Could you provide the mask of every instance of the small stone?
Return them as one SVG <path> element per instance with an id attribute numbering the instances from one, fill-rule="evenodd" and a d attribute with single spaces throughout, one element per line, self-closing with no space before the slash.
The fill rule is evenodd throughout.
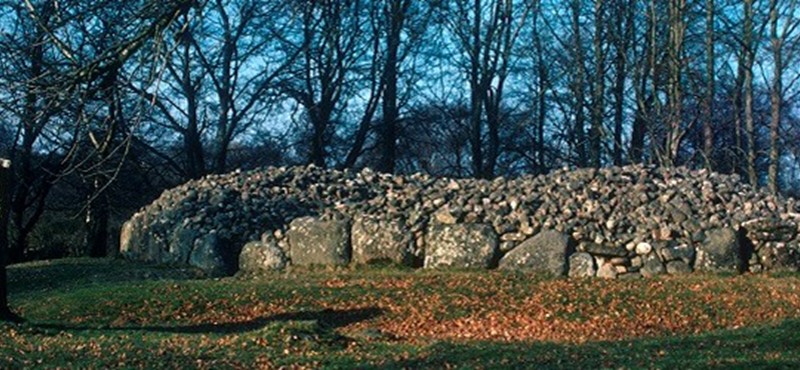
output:
<path id="1" fill-rule="evenodd" d="M 444 207 L 435 213 L 434 217 L 439 223 L 448 225 L 451 224 L 455 224 L 458 222 L 458 218 L 450 211 L 449 207 Z"/>
<path id="2" fill-rule="evenodd" d="M 589 253 L 593 255 L 597 255 L 609 257 L 627 257 L 628 251 L 624 248 L 602 244 L 594 243 L 583 243 L 581 249 L 585 252 Z"/>
<path id="3" fill-rule="evenodd" d="M 635 250 L 636 254 L 641 255 L 646 255 L 650 253 L 653 249 L 651 243 L 642 242 L 637 244 L 636 243 Z"/>
<path id="4" fill-rule="evenodd" d="M 504 241 L 500 243 L 499 248 L 500 252 L 503 253 L 507 253 L 514 249 L 518 244 L 518 242 L 512 241 Z"/>
<path id="5" fill-rule="evenodd" d="M 604 264 L 599 268 L 597 272 L 597 276 L 604 279 L 614 279 L 617 277 L 618 273 L 617 269 L 613 265 L 609 264 Z"/>
<path id="6" fill-rule="evenodd" d="M 677 260 L 681 260 L 688 265 L 692 264 L 694 260 L 696 252 L 694 247 L 686 244 L 681 244 L 683 245 L 671 246 L 669 245 L 659 249 L 659 253 L 663 261 L 668 262 Z"/>
<path id="7" fill-rule="evenodd" d="M 568 277 L 593 277 L 596 273 L 596 269 L 593 258 L 590 254 L 586 253 L 575 253 L 570 256 L 569 261 L 569 270 Z"/>
<path id="8" fill-rule="evenodd" d="M 520 233 L 504 233 L 506 234 L 502 234 L 500 239 L 505 242 L 509 241 L 513 241 L 518 242 L 523 241 L 527 239 L 527 235 Z"/>
<path id="9" fill-rule="evenodd" d="M 612 265 L 619 266 L 629 266 L 631 263 L 630 259 L 623 257 L 614 257 L 609 260 L 609 261 Z"/>

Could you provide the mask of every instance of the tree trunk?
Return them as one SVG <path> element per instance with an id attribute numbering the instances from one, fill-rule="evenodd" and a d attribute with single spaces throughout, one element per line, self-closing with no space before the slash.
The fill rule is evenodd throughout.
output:
<path id="1" fill-rule="evenodd" d="M 779 132 L 782 115 L 782 94 L 783 86 L 782 82 L 783 72 L 782 38 L 778 35 L 778 11 L 777 0 L 770 0 L 770 36 L 774 62 L 772 87 L 770 96 L 771 106 L 770 133 L 770 147 L 768 177 L 768 188 L 771 193 L 777 194 L 779 190 L 778 172 L 780 159 Z"/>
<path id="2" fill-rule="evenodd" d="M 601 167 L 601 155 L 603 128 L 603 121 L 605 110 L 605 58 L 603 33 L 604 29 L 604 0 L 595 0 L 595 27 L 593 41 L 593 45 L 595 56 L 595 65 L 594 78 L 592 86 L 592 96 L 591 127 L 589 140 L 590 148 L 590 165 L 595 168 Z"/>
<path id="3" fill-rule="evenodd" d="M 745 13 L 744 24 L 743 50 L 744 56 L 744 116 L 746 144 L 746 162 L 747 176 L 750 184 L 754 187 L 758 186 L 758 177 L 756 169 L 756 147 L 753 105 L 753 64 L 754 60 L 753 21 L 754 12 L 753 7 L 753 0 L 744 0 Z"/>
<path id="4" fill-rule="evenodd" d="M 633 21 L 635 4 L 631 3 L 618 1 L 618 5 L 615 10 L 617 15 L 616 20 L 615 34 L 616 51 L 614 63 L 615 65 L 615 80 L 613 89 L 614 99 L 614 123 L 613 162 L 615 166 L 619 166 L 623 164 L 623 149 L 622 145 L 624 124 L 624 103 L 625 85 L 627 77 L 627 58 L 629 43 L 633 35 Z M 624 8 L 628 11 L 623 12 Z"/>
<path id="5" fill-rule="evenodd" d="M 385 173 L 394 173 L 396 165 L 398 104 L 397 99 L 398 71 L 398 56 L 405 15 L 409 5 L 410 1 L 392 0 L 387 6 L 386 15 L 389 25 L 389 29 L 386 38 L 386 59 L 383 77 L 384 88 L 383 99 L 383 123 L 381 132 L 381 146 L 378 170 Z"/>
<path id="6" fill-rule="evenodd" d="M 585 97 L 584 90 L 586 73 L 585 69 L 583 49 L 580 27 L 580 13 L 581 5 L 580 1 L 573 1 L 571 6 L 572 16 L 572 23 L 574 42 L 574 53 L 575 73 L 572 84 L 573 93 L 575 100 L 575 120 L 573 146 L 575 146 L 578 157 L 578 167 L 587 167 L 587 158 L 584 125 L 585 124 L 584 109 Z"/>
<path id="7" fill-rule="evenodd" d="M 4 159 L 0 159 L 0 321 L 5 321 L 18 322 L 22 320 L 11 311 L 8 302 L 8 293 L 7 270 L 6 272 L 8 238 L 7 238 L 10 197 L 11 162 Z"/>
<path id="8" fill-rule="evenodd" d="M 470 71 L 470 144 L 471 148 L 473 176 L 480 178 L 483 176 L 482 124 L 481 126 L 482 108 L 482 95 L 480 90 L 482 83 L 480 67 L 481 37 L 481 24 L 482 18 L 480 14 L 481 4 L 481 0 L 474 0 L 474 6 L 476 12 L 473 24 L 472 33 L 472 43 Z"/>
<path id="9" fill-rule="evenodd" d="M 537 173 L 541 174 L 546 172 L 546 165 L 544 140 L 544 129 L 546 124 L 547 106 L 546 89 L 548 76 L 541 47 L 541 40 L 537 34 L 537 50 L 539 50 L 538 71 L 538 80 L 539 84 L 536 126 L 536 132 L 535 149 L 538 156 Z"/>
<path id="10" fill-rule="evenodd" d="M 668 56 L 669 77 L 668 102 L 669 106 L 668 117 L 668 129 L 663 154 L 662 165 L 671 166 L 676 164 L 682 138 L 684 134 L 683 122 L 682 87 L 683 57 L 683 52 L 686 24 L 684 19 L 686 0 L 670 0 L 669 13 L 670 22 Z"/>
<path id="11" fill-rule="evenodd" d="M 652 50 L 650 33 L 652 32 L 653 22 L 648 22 L 644 48 L 645 57 L 637 63 L 638 65 L 634 71 L 634 80 L 633 84 L 635 88 L 636 100 L 636 108 L 632 130 L 629 156 L 632 163 L 642 163 L 644 158 L 644 140 L 647 133 L 648 115 L 651 114 L 651 100 L 648 96 L 647 92 L 648 80 L 651 74 L 651 58 Z"/>
<path id="12" fill-rule="evenodd" d="M 184 46 L 183 65 L 181 87 L 187 99 L 187 125 L 186 130 L 183 136 L 185 153 L 187 161 L 187 174 L 190 179 L 196 179 L 201 177 L 206 173 L 205 161 L 202 142 L 200 136 L 198 114 L 198 101 L 197 90 L 194 85 L 191 70 L 191 44 L 187 41 Z"/>
<path id="13" fill-rule="evenodd" d="M 713 144 L 714 140 L 713 133 L 714 102 L 715 96 L 715 31 L 714 26 L 715 20 L 715 5 L 714 0 L 706 0 L 706 33 L 705 37 L 706 49 L 706 93 L 704 105 L 703 130 L 703 152 L 706 168 L 710 170 L 714 170 L 713 155 Z"/>
<path id="14" fill-rule="evenodd" d="M 733 115 L 734 147 L 731 152 L 732 169 L 732 173 L 742 174 L 742 163 L 741 158 L 744 151 L 743 137 L 742 110 L 743 101 L 744 69 L 744 64 L 745 54 L 743 50 L 738 57 L 737 63 L 738 65 L 736 78 L 734 82 L 734 90 L 731 100 Z"/>
<path id="15" fill-rule="evenodd" d="M 545 146 L 544 143 L 544 128 L 546 123 L 547 107 L 547 99 L 545 91 L 547 90 L 548 82 L 548 69 L 545 63 L 545 51 L 542 45 L 541 37 L 538 26 L 538 23 L 541 11 L 537 9 L 533 33 L 535 47 L 537 59 L 537 78 L 538 86 L 536 106 L 537 108 L 532 147 L 533 151 L 532 156 L 535 167 L 535 173 L 540 174 L 546 172 Z"/>
<path id="16" fill-rule="evenodd" d="M 108 254 L 108 225 L 110 216 L 108 198 L 103 192 L 101 180 L 96 178 L 93 184 L 92 198 L 87 208 L 86 229 L 87 234 L 86 241 L 89 248 L 89 253 L 90 257 L 97 258 L 106 257 Z"/>

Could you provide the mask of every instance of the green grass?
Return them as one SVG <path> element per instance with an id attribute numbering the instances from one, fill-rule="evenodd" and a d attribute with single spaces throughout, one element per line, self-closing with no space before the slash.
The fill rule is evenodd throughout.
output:
<path id="1" fill-rule="evenodd" d="M 702 276 L 646 281 L 555 280 L 519 273 L 461 271 L 453 272 L 410 271 L 387 268 L 281 273 L 257 279 L 196 279 L 196 272 L 109 260 L 74 259 L 13 266 L 9 270 L 12 307 L 29 321 L 23 325 L 0 324 L 0 368 L 280 368 L 362 368 L 366 369 L 439 368 L 800 368 L 800 275 L 725 277 Z M 476 322 L 463 333 L 486 334 L 490 322 L 502 329 L 529 325 L 507 337 L 487 335 L 481 339 L 466 339 L 456 336 L 455 324 Z M 540 325 L 552 325 L 557 330 L 571 330 L 570 335 L 537 331 Z M 606 331 L 607 315 L 622 321 L 621 328 Z M 654 325 L 652 332 L 636 331 L 644 325 Z"/>

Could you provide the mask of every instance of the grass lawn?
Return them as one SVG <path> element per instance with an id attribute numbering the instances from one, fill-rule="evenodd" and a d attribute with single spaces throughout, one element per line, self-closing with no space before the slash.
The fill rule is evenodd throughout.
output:
<path id="1" fill-rule="evenodd" d="M 23 325 L 0 324 L 0 368 L 260 368 L 569 368 L 800 368 L 800 275 L 702 276 L 626 281 L 548 279 L 534 275 L 493 271 L 417 271 L 388 268 L 300 271 L 251 278 L 199 279 L 195 272 L 109 260 L 72 259 L 12 266 L 9 270 L 12 307 L 29 321 Z"/>

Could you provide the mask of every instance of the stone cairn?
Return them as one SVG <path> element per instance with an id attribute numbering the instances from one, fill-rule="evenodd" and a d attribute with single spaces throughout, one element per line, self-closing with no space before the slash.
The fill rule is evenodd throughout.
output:
<path id="1" fill-rule="evenodd" d="M 260 272 L 309 265 L 336 266 L 389 262 L 412 267 L 445 268 L 515 269 L 572 277 L 635 278 L 700 271 L 719 272 L 755 272 L 798 269 L 800 265 L 799 212 L 794 199 L 770 195 L 741 183 L 739 177 L 682 168 L 666 169 L 644 166 L 632 166 L 598 169 L 562 170 L 546 175 L 488 180 L 436 178 L 422 174 L 395 176 L 370 171 L 336 171 L 311 166 L 267 169 L 208 176 L 164 192 L 158 200 L 140 210 L 124 225 L 121 234 L 121 253 L 129 259 L 197 267 L 213 275 Z"/>

